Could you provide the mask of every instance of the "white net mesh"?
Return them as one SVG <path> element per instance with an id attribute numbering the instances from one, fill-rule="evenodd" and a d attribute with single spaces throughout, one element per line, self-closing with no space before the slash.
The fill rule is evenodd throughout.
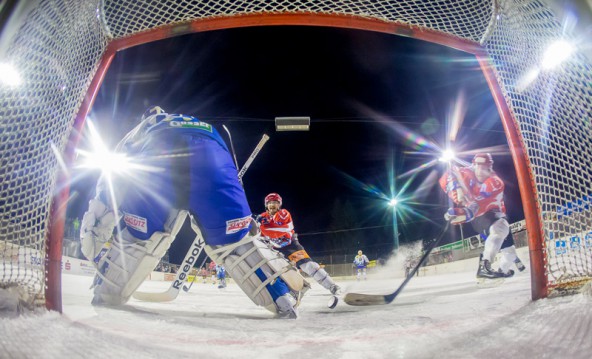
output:
<path id="1" fill-rule="evenodd" d="M 551 43 L 561 38 L 562 26 L 539 1 L 506 1 L 501 3 L 498 22 L 485 45 L 495 66 L 498 77 L 508 104 L 518 124 L 530 161 L 532 174 L 538 195 L 537 199 L 543 218 L 548 280 L 551 287 L 577 282 L 592 277 L 592 234 L 590 204 L 592 189 L 591 173 L 588 159 L 592 158 L 592 142 L 590 120 L 592 116 L 592 67 L 588 59 L 577 53 L 559 67 L 549 71 L 541 70 L 537 77 L 530 83 L 526 80 L 533 69 L 540 65 L 538 61 Z"/>
<path id="2" fill-rule="evenodd" d="M 206 18 L 236 16 L 264 13 L 305 13 L 349 15 L 407 24 L 416 27 L 438 30 L 448 34 L 479 42 L 492 18 L 493 6 L 491 2 L 470 0 L 452 1 L 431 0 L 391 1 L 336 1 L 332 0 L 310 1 L 279 1 L 257 0 L 231 1 L 159 1 L 141 0 L 139 1 L 104 1 L 104 11 L 110 32 L 116 38 L 127 36 L 145 30 L 171 24 Z"/>
<path id="3" fill-rule="evenodd" d="M 22 75 L 23 85 L 16 87 L 0 86 L 0 244 L 0 285 L 17 284 L 28 287 L 38 295 L 43 295 L 43 275 L 42 268 L 51 202 L 60 165 L 59 155 L 64 152 L 77 113 L 109 42 L 162 26 L 187 23 L 197 20 L 265 14 L 317 14 L 364 18 L 405 25 L 415 29 L 435 31 L 461 40 L 482 44 L 487 50 L 507 102 L 519 129 L 531 164 L 530 168 L 538 197 L 534 198 L 543 215 L 548 277 L 551 286 L 592 277 L 592 252 L 589 203 L 592 191 L 588 161 L 591 157 L 592 139 L 590 132 L 592 93 L 592 66 L 580 54 L 572 58 L 558 70 L 543 72 L 530 84 L 522 80 L 552 40 L 562 36 L 561 26 L 540 1 L 528 0 L 486 1 L 482 0 L 350 1 L 162 1 L 132 0 L 110 1 L 44 0 L 24 18 L 17 35 L 12 39 L 2 60 L 14 64 Z"/>
<path id="4" fill-rule="evenodd" d="M 2 84 L 0 91 L 0 286 L 5 287 L 16 285 L 27 287 L 34 298 L 44 297 L 44 269 L 45 247 L 51 202 L 54 193 L 59 164 L 57 153 L 63 153 L 78 109 L 85 95 L 102 54 L 107 44 L 96 15 L 96 3 L 73 1 L 45 1 L 32 10 L 12 41 L 2 61 L 11 64 L 20 71 L 22 85 L 12 87 Z"/>

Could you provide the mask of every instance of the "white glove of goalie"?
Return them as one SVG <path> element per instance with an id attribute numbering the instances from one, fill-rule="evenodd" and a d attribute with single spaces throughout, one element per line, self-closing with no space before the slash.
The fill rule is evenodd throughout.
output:
<path id="1" fill-rule="evenodd" d="M 105 245 L 111 238 L 116 222 L 115 214 L 104 203 L 97 199 L 90 199 L 88 211 L 84 215 L 82 220 L 80 237 L 81 241 L 82 252 L 88 260 L 93 261 L 98 256 Z"/>

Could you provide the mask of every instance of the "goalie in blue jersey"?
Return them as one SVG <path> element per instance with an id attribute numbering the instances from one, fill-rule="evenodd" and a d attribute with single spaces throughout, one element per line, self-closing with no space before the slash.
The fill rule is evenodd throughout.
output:
<path id="1" fill-rule="evenodd" d="M 158 107 L 152 107 L 142 117 L 142 122 L 126 135 L 117 147 L 117 151 L 133 159 L 134 172 L 103 175 L 97 185 L 97 195 L 90 202 L 81 224 L 81 238 L 83 254 L 98 265 L 95 279 L 93 304 L 119 305 L 126 303 L 168 249 L 187 219 L 196 233 L 205 244 L 206 253 L 217 263 L 224 266 L 230 275 L 253 302 L 283 317 L 297 318 L 297 299 L 306 286 L 303 277 L 282 257 L 259 240 L 258 229 L 251 216 L 245 193 L 238 179 L 238 172 L 231 154 L 216 129 L 194 117 L 167 113 Z"/>

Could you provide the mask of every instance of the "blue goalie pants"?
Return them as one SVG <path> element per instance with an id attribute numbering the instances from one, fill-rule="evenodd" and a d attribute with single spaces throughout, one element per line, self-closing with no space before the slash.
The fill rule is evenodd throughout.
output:
<path id="1" fill-rule="evenodd" d="M 195 217 L 207 243 L 211 245 L 223 245 L 237 242 L 247 234 L 249 229 L 251 214 L 244 191 L 238 180 L 236 167 L 227 149 L 214 139 L 197 134 L 185 133 L 176 134 L 172 130 L 152 136 L 134 158 L 142 167 L 130 176 L 123 178 L 115 183 L 116 191 L 122 194 L 120 207 L 125 225 L 133 236 L 142 240 L 148 239 L 155 231 L 163 231 L 165 222 L 171 208 L 188 209 Z"/>

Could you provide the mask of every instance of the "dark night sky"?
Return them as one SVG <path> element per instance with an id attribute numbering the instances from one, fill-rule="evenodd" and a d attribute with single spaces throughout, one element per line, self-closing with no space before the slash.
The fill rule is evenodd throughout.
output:
<path id="1" fill-rule="evenodd" d="M 330 233 L 336 230 L 357 229 L 338 233 L 356 236 L 359 246 L 373 256 L 390 251 L 393 239 L 392 218 L 383 200 L 346 180 L 347 176 L 389 194 L 389 167 L 398 175 L 420 165 L 432 158 L 407 153 L 422 150 L 391 129 L 393 123 L 401 124 L 415 134 L 439 144 L 444 144 L 451 106 L 462 90 L 466 95 L 467 113 L 456 143 L 466 149 L 507 144 L 494 102 L 479 68 L 471 55 L 418 40 L 371 32 L 314 27 L 273 26 L 216 31 L 183 36 L 125 50 L 116 55 L 90 114 L 99 125 L 100 132 L 112 147 L 136 122 L 148 105 L 159 105 L 169 112 L 193 115 L 214 125 L 225 139 L 223 123 L 231 130 L 239 164 L 243 164 L 264 132 L 272 137 L 244 177 L 245 190 L 254 214 L 263 211 L 263 197 L 270 192 L 279 192 L 284 200 L 284 207 L 291 211 L 302 242 L 312 255 L 354 251 L 358 248 L 335 248 L 328 245 Z M 400 242 L 433 236 L 442 224 L 447 202 L 426 169 L 409 184 L 408 194 L 417 190 L 414 210 L 436 223 L 423 221 L 415 215 L 399 220 Z M 497 171 L 506 182 L 506 203 L 512 221 L 524 218 L 510 155 L 495 155 Z M 273 119 L 277 116 L 311 116 L 310 132 L 275 132 Z M 338 228 L 331 224 L 337 199 L 342 207 L 351 204 L 355 219 Z M 82 194 L 72 205 L 71 214 L 86 206 L 90 181 L 81 181 L 72 188 Z M 434 184 L 426 189 L 418 190 L 421 183 Z M 440 175 L 443 168 L 435 167 Z M 471 234 L 467 226 L 464 234 Z"/>

